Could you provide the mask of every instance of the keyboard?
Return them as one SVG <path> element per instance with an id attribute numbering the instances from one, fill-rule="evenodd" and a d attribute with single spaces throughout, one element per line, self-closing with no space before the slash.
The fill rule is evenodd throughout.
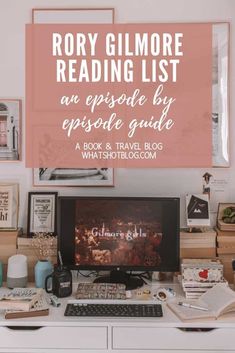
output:
<path id="1" fill-rule="evenodd" d="M 163 316 L 161 304 L 100 304 L 72 303 L 68 303 L 64 314 L 65 316 L 80 317 L 161 317 Z"/>

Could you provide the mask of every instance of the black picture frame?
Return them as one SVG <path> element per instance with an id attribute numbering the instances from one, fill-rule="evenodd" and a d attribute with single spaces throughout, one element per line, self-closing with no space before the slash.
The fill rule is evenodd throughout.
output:
<path id="1" fill-rule="evenodd" d="M 57 204 L 58 192 L 28 192 L 28 206 L 27 229 L 27 236 L 32 237 L 36 233 L 42 232 L 46 233 L 50 233 L 52 236 L 56 236 L 57 230 Z"/>

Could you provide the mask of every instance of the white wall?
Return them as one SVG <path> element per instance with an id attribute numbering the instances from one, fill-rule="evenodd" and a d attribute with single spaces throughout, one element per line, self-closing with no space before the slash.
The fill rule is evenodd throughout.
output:
<path id="1" fill-rule="evenodd" d="M 45 8 L 52 7 L 115 7 L 115 23 L 154 22 L 196 22 L 227 21 L 231 22 L 231 40 L 230 93 L 231 101 L 230 108 L 231 118 L 230 131 L 231 167 L 227 169 L 218 168 L 211 170 L 213 175 L 217 178 L 224 178 L 228 180 L 229 196 L 227 201 L 235 201 L 235 158 L 233 153 L 235 145 L 235 123 L 233 117 L 235 109 L 235 79 L 233 62 L 235 47 L 233 42 L 235 27 L 235 0 L 229 0 L 55 0 L 1 0 L 0 12 L 1 16 L 0 25 L 0 97 L 9 98 L 21 98 L 24 106 L 25 96 L 25 70 L 24 66 L 25 34 L 25 24 L 31 22 L 31 9 L 37 7 Z M 64 188 L 59 190 L 60 195 L 101 195 L 162 196 L 180 196 L 182 200 L 182 209 L 181 222 L 184 226 L 184 198 L 186 193 L 200 193 L 202 189 L 202 175 L 205 170 L 197 169 L 120 169 L 115 171 L 115 188 Z M 23 143 L 23 161 L 16 163 L 0 163 L 0 180 L 16 181 L 20 182 L 20 225 L 26 227 L 27 202 L 26 197 L 28 191 L 36 189 L 32 187 L 32 170 L 25 168 L 24 150 L 25 146 Z M 23 128 L 24 124 L 24 107 L 23 108 Z M 23 140 L 25 135 L 23 130 Z"/>

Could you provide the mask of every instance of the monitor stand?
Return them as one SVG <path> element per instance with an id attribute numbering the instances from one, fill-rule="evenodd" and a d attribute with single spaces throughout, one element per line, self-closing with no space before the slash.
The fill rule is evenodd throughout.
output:
<path id="1" fill-rule="evenodd" d="M 103 276 L 99 277 L 94 280 L 94 283 L 118 283 L 125 284 L 126 286 L 126 290 L 131 290 L 136 289 L 142 287 L 144 283 L 143 279 L 142 279 L 138 277 L 131 276 L 131 274 L 129 274 L 123 271 L 119 270 L 112 270 L 108 276 Z"/>

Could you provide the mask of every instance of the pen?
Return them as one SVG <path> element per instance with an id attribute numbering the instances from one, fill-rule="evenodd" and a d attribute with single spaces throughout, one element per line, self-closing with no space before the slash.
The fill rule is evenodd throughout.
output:
<path id="1" fill-rule="evenodd" d="M 195 305 L 194 305 L 187 303 L 182 302 L 178 302 L 177 304 L 182 306 L 195 309 L 199 310 L 208 311 L 208 308 L 203 307 Z"/>

